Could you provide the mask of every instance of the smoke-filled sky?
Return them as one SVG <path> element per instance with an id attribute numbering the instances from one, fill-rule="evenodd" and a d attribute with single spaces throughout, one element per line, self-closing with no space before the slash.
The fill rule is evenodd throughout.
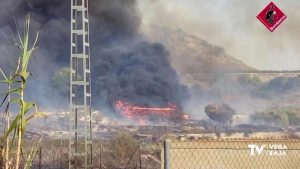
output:
<path id="1" fill-rule="evenodd" d="M 138 2 L 143 16 L 142 21 L 143 24 L 151 24 L 158 25 L 175 29 L 179 28 L 189 33 L 196 35 L 205 40 L 213 44 L 223 47 L 227 53 L 236 58 L 241 60 L 248 65 L 258 69 L 269 70 L 287 70 L 300 69 L 300 47 L 300 22 L 300 0 L 294 0 L 282 1 L 276 0 L 272 1 L 287 15 L 287 19 L 272 33 L 268 31 L 260 21 L 256 17 L 262 9 L 271 2 L 266 0 L 186 0 L 142 0 Z"/>
<path id="2" fill-rule="evenodd" d="M 169 62 L 169 52 L 162 44 L 149 42 L 138 34 L 138 32 L 141 22 L 141 16 L 136 4 L 136 0 L 90 0 L 89 3 L 91 54 L 92 87 L 93 101 L 94 107 L 107 107 L 112 110 L 115 101 L 120 100 L 132 103 L 144 105 L 166 105 L 170 103 L 180 104 L 185 92 L 185 88 L 179 82 L 176 72 L 171 66 Z M 55 106 L 62 103 L 60 97 L 54 94 L 58 91 L 56 87 L 50 85 L 53 81 L 53 75 L 63 67 L 69 66 L 70 48 L 70 0 L 0 0 L 0 31 L 3 32 L 0 41 L 0 67 L 5 69 L 5 72 L 9 72 L 10 68 L 6 65 L 13 65 L 18 55 L 9 45 L 9 39 L 12 39 L 6 26 L 11 26 L 15 35 L 14 26 L 15 28 L 14 19 L 20 31 L 25 17 L 29 12 L 31 15 L 31 33 L 40 32 L 40 37 L 38 43 L 39 48 L 35 53 L 37 63 L 31 62 L 30 69 L 34 76 L 34 81 L 29 86 L 31 90 L 31 95 L 45 106 L 49 106 L 50 102 L 53 101 Z M 64 102 L 69 95 L 64 93 Z M 67 105 L 66 101 L 63 105 Z"/>
<path id="3" fill-rule="evenodd" d="M 175 29 L 180 28 L 188 33 L 197 35 L 201 38 L 224 48 L 226 52 L 253 67 L 260 69 L 300 69 L 300 59 L 298 59 L 299 47 L 299 26 L 297 22 L 300 17 L 296 10 L 300 7 L 300 3 L 295 0 L 286 2 L 276 1 L 274 2 L 284 11 L 288 18 L 275 32 L 271 33 L 256 19 L 256 15 L 267 5 L 268 1 L 247 1 L 229 0 L 225 1 L 217 0 L 206 1 L 200 0 L 113 0 L 90 0 L 90 22 L 92 69 L 92 86 L 93 102 L 95 106 L 112 108 L 115 101 L 119 99 L 136 104 L 148 106 L 161 106 L 173 103 L 180 105 L 188 98 L 186 87 L 180 84 L 176 72 L 169 63 L 170 53 L 162 44 L 149 42 L 138 34 L 141 24 L 151 24 L 168 27 Z M 49 106 L 51 99 L 55 101 L 51 106 L 63 103 L 57 93 L 57 89 L 51 85 L 53 75 L 60 69 L 69 65 L 70 47 L 70 1 L 66 0 L 0 0 L 0 29 L 6 36 L 10 37 L 7 25 L 14 26 L 14 19 L 20 28 L 27 13 L 31 13 L 32 19 L 32 33 L 40 31 L 39 49 L 35 52 L 37 63 L 32 62 L 30 68 L 35 77 L 31 86 L 31 93 L 36 96 L 32 97 L 44 106 Z M 0 67 L 4 67 L 13 64 L 17 55 L 16 51 L 10 47 L 5 37 L 1 35 L 0 42 Z M 63 105 L 69 105 L 66 101 Z M 6 71 L 11 70 L 7 67 Z"/>

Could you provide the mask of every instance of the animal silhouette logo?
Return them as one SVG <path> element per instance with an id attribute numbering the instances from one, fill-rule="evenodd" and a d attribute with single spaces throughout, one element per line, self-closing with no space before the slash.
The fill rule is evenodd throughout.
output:
<path id="1" fill-rule="evenodd" d="M 275 19 L 276 19 L 276 11 L 274 9 L 274 5 L 272 5 L 271 4 L 270 9 L 266 14 L 266 18 L 265 19 L 270 23 L 268 24 L 273 24 Z"/>
<path id="2" fill-rule="evenodd" d="M 286 18 L 287 18 L 285 14 L 272 2 L 266 6 L 259 14 L 257 17 L 272 33 Z"/>

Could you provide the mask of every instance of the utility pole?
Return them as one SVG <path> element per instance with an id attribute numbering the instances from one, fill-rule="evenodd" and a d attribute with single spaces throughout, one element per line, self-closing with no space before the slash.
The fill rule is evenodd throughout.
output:
<path id="1" fill-rule="evenodd" d="M 92 121 L 91 112 L 91 84 L 90 57 L 89 28 L 88 0 L 71 0 L 71 39 L 70 72 L 70 109 L 69 118 L 70 122 L 69 125 L 70 129 L 69 148 L 69 168 L 75 168 L 73 169 L 82 168 L 87 169 L 92 167 L 92 134 L 91 119 Z"/>

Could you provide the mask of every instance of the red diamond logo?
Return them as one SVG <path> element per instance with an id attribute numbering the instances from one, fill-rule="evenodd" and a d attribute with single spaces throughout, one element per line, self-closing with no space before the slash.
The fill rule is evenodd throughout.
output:
<path id="1" fill-rule="evenodd" d="M 272 32 L 288 17 L 272 2 L 264 8 L 264 10 L 260 12 L 260 14 L 256 17 Z"/>

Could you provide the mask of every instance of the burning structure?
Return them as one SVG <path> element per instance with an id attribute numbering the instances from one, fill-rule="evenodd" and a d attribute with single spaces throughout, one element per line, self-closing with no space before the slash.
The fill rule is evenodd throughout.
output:
<path id="1" fill-rule="evenodd" d="M 132 105 L 128 103 L 126 103 L 120 100 L 117 100 L 115 104 L 116 109 L 125 117 L 129 119 L 137 119 L 141 125 L 145 125 L 145 119 L 148 119 L 152 117 L 157 118 L 161 118 L 179 121 L 184 120 L 188 120 L 189 118 L 188 114 L 183 113 L 182 109 L 173 104 L 168 105 L 170 106 L 164 107 L 149 107 Z"/>

